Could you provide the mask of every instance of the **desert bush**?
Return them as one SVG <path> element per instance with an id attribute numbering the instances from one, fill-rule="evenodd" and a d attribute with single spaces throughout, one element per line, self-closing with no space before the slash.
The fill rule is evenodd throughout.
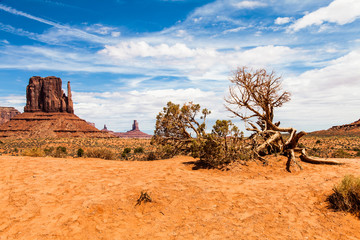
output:
<path id="1" fill-rule="evenodd" d="M 159 159 L 156 153 L 157 152 L 150 152 L 147 156 L 147 160 L 150 161 L 156 160 Z"/>
<path id="2" fill-rule="evenodd" d="M 54 148 L 55 147 L 48 147 L 44 149 L 45 156 L 46 154 L 48 156 L 53 154 Z"/>
<path id="3" fill-rule="evenodd" d="M 103 148 L 91 148 L 86 150 L 86 157 L 95 158 L 99 158 L 109 160 L 115 160 L 117 157 L 115 152 L 109 149 Z"/>
<path id="4" fill-rule="evenodd" d="M 144 148 L 142 147 L 138 147 L 134 149 L 134 153 L 144 153 Z"/>
<path id="5" fill-rule="evenodd" d="M 67 156 L 67 151 L 66 147 L 60 146 L 59 145 L 56 149 L 55 154 L 54 152 L 52 156 L 55 157 L 59 158 L 63 158 Z"/>
<path id="6" fill-rule="evenodd" d="M 217 120 L 214 126 L 211 134 L 207 134 L 204 140 L 200 144 L 195 147 L 195 149 L 199 149 L 200 160 L 210 167 L 219 168 L 223 167 L 225 165 L 235 161 L 246 161 L 253 157 L 248 149 L 245 148 L 245 142 L 243 137 L 243 133 L 239 131 L 237 127 L 229 120 Z"/>
<path id="7" fill-rule="evenodd" d="M 342 149 L 338 149 L 333 153 L 333 157 L 338 158 L 349 158 L 353 156 L 351 154 L 347 152 Z"/>
<path id="8" fill-rule="evenodd" d="M 332 208 L 337 210 L 349 212 L 353 213 L 359 216 L 360 214 L 360 178 L 352 175 L 346 175 L 341 182 L 341 183 L 334 187 L 333 190 L 334 193 L 329 196 L 328 200 Z"/>
<path id="9" fill-rule="evenodd" d="M 83 157 L 84 155 L 84 150 L 81 148 L 80 147 L 77 151 L 77 156 L 79 157 Z"/>
<path id="10" fill-rule="evenodd" d="M 131 152 L 131 148 L 125 148 L 123 151 L 123 153 L 127 154 Z"/>
<path id="11" fill-rule="evenodd" d="M 44 157 L 45 155 L 44 151 L 39 148 L 33 148 L 31 149 L 25 149 L 22 153 L 23 156 L 38 157 Z"/>

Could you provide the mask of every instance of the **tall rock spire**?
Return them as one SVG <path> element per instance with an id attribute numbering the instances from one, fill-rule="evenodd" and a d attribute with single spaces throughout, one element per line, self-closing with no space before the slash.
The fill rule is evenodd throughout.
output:
<path id="1" fill-rule="evenodd" d="M 140 131 L 139 128 L 137 120 L 134 120 L 134 122 L 132 126 L 132 131 Z"/>
<path id="2" fill-rule="evenodd" d="M 68 102 L 67 100 L 67 112 L 70 113 L 74 113 L 73 104 L 71 90 L 70 81 L 68 81 L 67 86 L 68 95 L 67 98 Z"/>

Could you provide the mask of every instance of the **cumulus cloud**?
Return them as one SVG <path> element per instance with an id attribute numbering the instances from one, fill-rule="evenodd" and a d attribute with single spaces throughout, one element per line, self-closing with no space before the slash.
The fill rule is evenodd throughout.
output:
<path id="1" fill-rule="evenodd" d="M 319 9 L 313 12 L 307 14 L 303 17 L 299 19 L 293 24 L 288 28 L 292 31 L 298 31 L 304 28 L 314 25 L 320 25 L 325 22 L 334 23 L 341 25 L 350 23 L 354 21 L 360 17 L 360 1 L 356 0 L 335 0 L 327 6 Z"/>
<path id="2" fill-rule="evenodd" d="M 279 18 L 275 19 L 274 23 L 278 25 L 281 25 L 286 24 L 292 21 L 292 18 L 288 17 L 277 17 Z"/>
<path id="3" fill-rule="evenodd" d="M 357 68 L 360 64 L 360 49 L 351 52 L 343 56 L 329 62 L 327 66 L 317 69 L 307 71 L 298 76 L 294 77 L 286 78 L 284 82 L 285 88 L 293 93 L 292 101 L 287 104 L 282 115 L 294 116 L 291 120 L 300 125 L 303 124 L 302 128 L 306 128 L 306 125 L 312 125 L 312 129 L 304 129 L 307 130 L 326 129 L 334 125 L 344 124 L 359 119 L 359 113 L 354 107 L 360 105 L 360 81 L 360 73 Z"/>
<path id="4" fill-rule="evenodd" d="M 246 8 L 247 9 L 251 9 L 259 7 L 265 7 L 266 5 L 265 3 L 258 1 L 240 1 L 242 2 L 233 3 L 233 6 L 238 7 L 236 8 L 242 9 Z"/>
<path id="5" fill-rule="evenodd" d="M 101 54 L 105 54 L 119 59 L 125 59 L 137 57 L 156 57 L 154 58 L 162 57 L 166 57 L 185 58 L 192 57 L 202 50 L 196 49 L 192 49 L 188 48 L 185 44 L 181 43 L 177 43 L 172 46 L 164 43 L 157 45 L 151 45 L 144 41 L 135 42 L 131 41 L 129 42 L 122 42 L 114 46 L 106 45 L 104 49 L 100 51 Z"/>
<path id="6" fill-rule="evenodd" d="M 165 66 L 168 69 L 176 70 L 178 76 L 186 76 L 193 79 L 199 76 L 207 76 L 211 75 L 211 79 L 226 78 L 227 74 L 239 66 L 245 65 L 253 67 L 273 67 L 278 64 L 285 65 L 292 61 L 301 59 L 301 51 L 284 46 L 279 46 L 267 45 L 245 50 L 239 49 L 234 49 L 224 52 L 219 49 L 211 48 L 191 48 L 184 44 L 177 43 L 173 45 L 161 44 L 153 45 L 141 40 L 140 42 L 123 42 L 115 46 L 108 45 L 98 53 L 101 55 L 107 56 L 113 59 L 113 64 L 123 65 L 131 62 L 131 65 L 155 70 Z"/>

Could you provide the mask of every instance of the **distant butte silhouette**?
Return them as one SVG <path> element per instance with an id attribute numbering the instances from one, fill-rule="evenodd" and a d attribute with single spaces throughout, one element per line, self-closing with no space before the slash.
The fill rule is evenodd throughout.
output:
<path id="1" fill-rule="evenodd" d="M 0 107 L 0 125 L 6 122 L 10 121 L 10 119 L 19 114 L 21 114 L 18 110 L 13 107 Z"/>
<path id="2" fill-rule="evenodd" d="M 62 81 L 60 78 L 52 76 L 43 78 L 36 76 L 30 78 L 29 83 L 26 89 L 26 105 L 24 108 L 24 113 L 16 115 L 9 121 L 1 125 L 0 126 L 0 137 L 25 138 L 69 137 L 111 137 L 112 135 L 99 130 L 74 114 L 73 102 L 71 92 L 70 82 L 67 83 L 67 97 L 62 88 Z"/>
<path id="3" fill-rule="evenodd" d="M 105 124 L 102 130 L 102 131 L 111 133 L 118 137 L 123 138 L 143 138 L 148 139 L 152 137 L 152 135 L 147 134 L 141 131 L 140 131 L 138 122 L 136 121 L 138 120 L 134 120 L 132 127 L 132 130 L 125 132 L 115 132 L 108 130 L 107 126 Z"/>

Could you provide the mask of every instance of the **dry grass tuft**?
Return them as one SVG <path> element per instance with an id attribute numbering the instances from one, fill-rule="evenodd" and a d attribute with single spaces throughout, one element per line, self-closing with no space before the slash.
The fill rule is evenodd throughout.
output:
<path id="1" fill-rule="evenodd" d="M 143 203 L 152 202 L 152 200 L 150 196 L 146 191 L 142 191 L 140 197 L 139 197 L 135 206 L 140 205 Z"/>
<path id="2" fill-rule="evenodd" d="M 109 160 L 116 160 L 117 158 L 117 154 L 112 150 L 105 148 L 90 148 L 85 151 L 85 155 L 86 157 L 95 158 L 99 158 Z"/>
<path id="3" fill-rule="evenodd" d="M 337 210 L 349 212 L 354 214 L 360 217 L 360 178 L 352 175 L 346 175 L 341 182 L 341 183 L 333 188 L 334 193 L 327 198 L 331 205 L 331 207 Z"/>
<path id="4" fill-rule="evenodd" d="M 45 157 L 45 153 L 42 149 L 38 148 L 33 148 L 31 149 L 25 149 L 22 153 L 23 156 L 38 157 Z"/>

